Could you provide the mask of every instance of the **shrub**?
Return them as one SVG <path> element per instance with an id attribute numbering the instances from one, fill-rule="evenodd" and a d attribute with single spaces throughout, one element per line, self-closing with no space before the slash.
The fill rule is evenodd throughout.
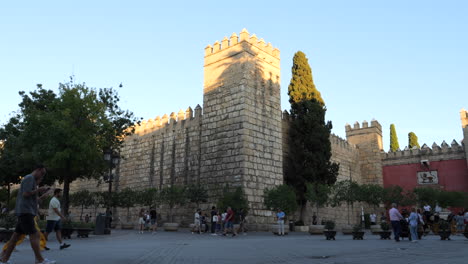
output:
<path id="1" fill-rule="evenodd" d="M 330 220 L 329 220 L 325 222 L 325 224 L 324 228 L 328 230 L 333 230 L 335 227 L 335 222 Z"/>
<path id="2" fill-rule="evenodd" d="M 7 230 L 14 228 L 16 226 L 17 218 L 14 214 L 2 214 L 0 217 L 0 227 L 2 227 L 6 229 Z"/>
<path id="3" fill-rule="evenodd" d="M 385 231 L 391 230 L 390 229 L 390 227 L 388 223 L 384 222 L 383 221 L 380 225 L 382 230 Z"/>
<path id="4" fill-rule="evenodd" d="M 353 232 L 361 232 L 362 230 L 362 226 L 359 224 L 357 224 L 353 226 Z"/>
<path id="5" fill-rule="evenodd" d="M 448 221 L 444 220 L 440 220 L 439 223 L 439 230 L 442 231 L 450 231 L 450 225 Z"/>

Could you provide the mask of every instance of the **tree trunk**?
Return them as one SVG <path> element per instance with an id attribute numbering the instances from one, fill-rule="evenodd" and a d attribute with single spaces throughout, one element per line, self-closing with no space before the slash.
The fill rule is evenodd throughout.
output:
<path id="1" fill-rule="evenodd" d="M 10 185 L 9 183 L 7 189 L 8 195 L 7 200 L 7 204 L 6 208 L 8 209 L 8 213 L 10 211 L 10 207 L 11 193 Z"/>
<path id="2" fill-rule="evenodd" d="M 131 208 L 127 207 L 127 223 L 131 221 L 129 220 L 130 218 L 130 209 Z"/>
<path id="3" fill-rule="evenodd" d="M 80 216 L 80 221 L 82 221 L 82 217 L 84 208 L 84 205 L 82 205 Z"/>
<path id="4" fill-rule="evenodd" d="M 172 224 L 173 222 L 173 207 L 170 207 L 169 212 L 170 216 L 170 220 Z"/>
<path id="5" fill-rule="evenodd" d="M 350 224 L 350 207 L 349 209 L 350 205 L 351 204 L 347 203 L 347 222 L 349 226 Z"/>
<path id="6" fill-rule="evenodd" d="M 64 181 L 63 198 L 63 202 L 62 209 L 63 207 L 63 212 L 67 217 L 69 214 L 69 199 L 70 183 L 69 176 L 64 176 Z"/>
<path id="7" fill-rule="evenodd" d="M 303 222 L 304 222 L 305 213 L 306 209 L 307 201 L 304 202 L 303 200 L 301 203 L 300 215 L 300 219 L 299 220 Z"/>

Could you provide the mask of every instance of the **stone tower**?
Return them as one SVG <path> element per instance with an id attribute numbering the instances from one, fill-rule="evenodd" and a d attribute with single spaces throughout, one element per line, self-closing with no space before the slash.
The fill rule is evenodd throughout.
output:
<path id="1" fill-rule="evenodd" d="M 464 109 L 461 109 L 460 114 L 461 121 L 462 123 L 463 137 L 463 141 L 462 141 L 464 149 L 465 149 L 465 155 L 467 162 L 467 167 L 468 165 L 468 111 Z"/>
<path id="2" fill-rule="evenodd" d="M 362 128 L 357 121 L 352 129 L 350 125 L 345 125 L 346 136 L 349 143 L 357 146 L 359 151 L 359 160 L 362 183 L 383 184 L 381 151 L 383 151 L 382 134 L 382 128 L 378 121 L 373 120 L 370 127 L 367 121 L 362 122 Z"/>
<path id="3" fill-rule="evenodd" d="M 231 186 L 242 186 L 249 202 L 251 219 L 250 223 L 262 224 L 269 221 L 271 211 L 264 210 L 263 199 L 263 192 L 265 188 L 269 188 L 283 183 L 282 166 L 282 145 L 280 95 L 280 53 L 278 49 L 272 47 L 271 43 L 266 44 L 263 39 L 258 40 L 255 34 L 251 35 L 244 28 L 238 37 L 235 32 L 229 38 L 225 37 L 221 42 L 216 41 L 213 46 L 209 45 L 205 48 L 204 69 L 204 99 L 201 142 L 201 181 L 207 184 L 211 189 L 220 188 L 227 182 Z"/>

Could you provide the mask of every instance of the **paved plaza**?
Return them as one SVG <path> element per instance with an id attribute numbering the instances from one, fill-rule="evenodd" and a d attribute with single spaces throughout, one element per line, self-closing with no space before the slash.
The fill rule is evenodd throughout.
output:
<path id="1" fill-rule="evenodd" d="M 384 263 L 400 264 L 405 263 L 464 264 L 468 263 L 468 240 L 463 236 L 452 236 L 452 241 L 441 241 L 438 236 L 430 235 L 417 243 L 403 241 L 398 243 L 392 240 L 380 240 L 377 235 L 366 234 L 364 241 L 353 241 L 351 236 L 337 235 L 336 241 L 327 241 L 323 236 L 294 232 L 287 236 L 280 237 L 264 232 L 253 232 L 243 236 L 232 237 L 212 236 L 208 234 L 196 235 L 184 230 L 173 233 L 161 231 L 154 235 L 147 233 L 140 235 L 134 230 L 113 230 L 113 235 L 93 236 L 86 238 L 73 238 L 66 242 L 73 244 L 70 248 L 60 251 L 52 233 L 49 245 L 51 250 L 44 253 L 45 257 L 57 260 L 57 263 L 75 264 L 82 263 L 92 264 L 96 263 L 123 264 L 170 263 L 214 263 L 219 264 L 230 263 L 234 264 L 249 263 L 267 264 L 272 263 L 318 263 L 322 264 L 367 263 L 377 264 Z M 12 260 L 14 264 L 34 263 L 32 251 L 27 243 L 23 243 L 13 255 Z"/>

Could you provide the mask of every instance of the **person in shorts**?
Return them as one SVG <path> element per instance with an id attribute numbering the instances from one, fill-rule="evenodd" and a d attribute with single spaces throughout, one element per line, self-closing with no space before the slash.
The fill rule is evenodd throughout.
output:
<path id="1" fill-rule="evenodd" d="M 47 222 L 46 226 L 46 230 L 44 234 L 45 237 L 48 241 L 48 235 L 54 231 L 55 231 L 57 240 L 60 244 L 60 250 L 70 247 L 70 244 L 63 243 L 61 232 L 62 221 L 67 220 L 61 212 L 61 207 L 59 199 L 61 198 L 62 190 L 58 188 L 54 190 L 54 195 L 49 203 L 48 215 L 46 218 Z M 49 250 L 49 248 L 45 246 L 45 250 Z"/>
<path id="2" fill-rule="evenodd" d="M 46 175 L 46 168 L 42 165 L 37 165 L 31 174 L 26 175 L 22 180 L 19 189 L 16 201 L 15 213 L 18 217 L 18 219 L 15 231 L 9 241 L 9 247 L 2 251 L 0 263 L 10 263 L 9 260 L 18 240 L 21 235 L 29 235 L 31 247 L 35 256 L 35 264 L 55 264 L 57 261 L 45 259 L 40 252 L 40 236 L 35 227 L 34 217 L 38 214 L 38 194 L 45 192 L 50 188 L 46 186 L 38 187 L 35 181 L 38 181 Z"/>
<path id="3" fill-rule="evenodd" d="M 226 216 L 225 221 L 225 227 L 223 235 L 226 236 L 228 230 L 232 231 L 232 237 L 236 236 L 237 234 L 233 224 L 234 224 L 235 214 L 231 207 L 228 207 Z"/>

